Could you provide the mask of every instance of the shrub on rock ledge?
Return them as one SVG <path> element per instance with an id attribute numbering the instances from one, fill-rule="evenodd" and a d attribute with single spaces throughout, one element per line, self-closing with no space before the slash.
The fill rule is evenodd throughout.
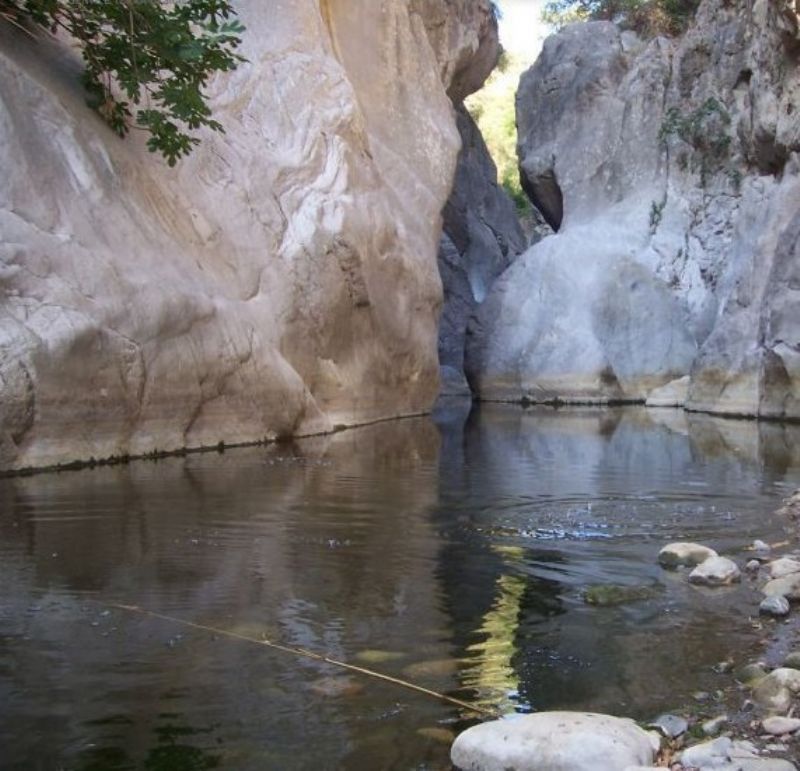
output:
<path id="1" fill-rule="evenodd" d="M 558 28 L 575 21 L 599 20 L 613 21 L 649 37 L 663 34 L 672 35 L 678 34 L 686 28 L 699 4 L 699 0 L 552 0 L 545 5 L 542 19 Z"/>

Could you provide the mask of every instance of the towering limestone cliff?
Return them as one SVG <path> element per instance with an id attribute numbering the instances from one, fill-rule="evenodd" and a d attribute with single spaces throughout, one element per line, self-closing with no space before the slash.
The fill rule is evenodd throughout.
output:
<path id="1" fill-rule="evenodd" d="M 570 26 L 548 40 L 537 63 L 523 77 L 517 99 L 520 162 L 525 189 L 558 233 L 534 245 L 504 273 L 475 318 L 468 341 L 467 371 L 482 398 L 542 401 L 642 400 L 669 382 L 672 388 L 655 396 L 683 403 L 690 409 L 771 417 L 800 417 L 800 38 L 795 0 L 705 0 L 691 29 L 681 38 L 645 41 L 606 22 Z"/>
<path id="2" fill-rule="evenodd" d="M 121 142 L 86 106 L 77 82 L 78 60 L 64 43 L 31 41 L 10 26 L 0 29 L 0 360 L 0 469 L 6 469 L 307 433 L 427 409 L 437 393 L 438 376 L 436 336 L 441 290 L 435 257 L 460 142 L 451 105 L 479 85 L 497 57 L 497 29 L 488 0 L 296 0 L 241 0 L 236 6 L 246 27 L 243 66 L 212 84 L 212 108 L 228 133 L 205 137 L 200 148 L 174 171 L 146 151 L 138 138 Z"/>

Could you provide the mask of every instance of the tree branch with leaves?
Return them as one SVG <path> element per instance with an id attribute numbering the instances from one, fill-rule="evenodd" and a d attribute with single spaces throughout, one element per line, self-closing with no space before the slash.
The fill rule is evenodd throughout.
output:
<path id="1" fill-rule="evenodd" d="M 148 132 L 147 148 L 163 155 L 171 167 L 201 141 L 192 133 L 203 127 L 223 132 L 222 124 L 213 119 L 204 93 L 209 80 L 215 73 L 233 70 L 243 59 L 237 52 L 244 29 L 230 3 L 223 0 L 179 0 L 173 3 L 154 0 L 0 0 L 0 17 L 23 31 L 38 27 L 57 33 L 61 29 L 78 43 L 84 64 L 83 81 L 87 91 L 89 105 L 98 111 L 117 134 L 124 137 L 133 127 Z"/>

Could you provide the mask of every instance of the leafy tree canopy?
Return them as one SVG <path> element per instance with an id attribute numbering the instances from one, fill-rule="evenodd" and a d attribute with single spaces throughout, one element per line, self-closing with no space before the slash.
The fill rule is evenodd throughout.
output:
<path id="1" fill-rule="evenodd" d="M 90 106 L 97 110 L 117 134 L 124 137 L 133 127 L 149 132 L 148 148 L 163 155 L 172 167 L 180 157 L 187 155 L 200 140 L 190 133 L 204 126 L 216 131 L 224 130 L 212 117 L 204 95 L 204 88 L 213 73 L 234 69 L 242 59 L 236 52 L 243 29 L 230 4 L 224 0 L 179 0 L 173 3 L 154 0 L 0 0 L 0 17 L 26 31 L 31 22 L 54 32 L 63 30 L 76 40 L 80 48 L 85 68 L 83 77 Z"/>
<path id="2" fill-rule="evenodd" d="M 497 168 L 499 181 L 513 200 L 521 217 L 530 216 L 531 206 L 520 184 L 516 149 L 517 137 L 514 99 L 520 76 L 530 63 L 516 56 L 504 51 L 497 67 L 481 90 L 467 98 L 465 104 L 478 125 Z"/>
<path id="3" fill-rule="evenodd" d="M 699 4 L 699 0 L 550 0 L 545 6 L 542 17 L 545 22 L 559 29 L 570 22 L 592 20 L 609 20 L 648 36 L 663 34 L 678 34 L 687 26 Z"/>

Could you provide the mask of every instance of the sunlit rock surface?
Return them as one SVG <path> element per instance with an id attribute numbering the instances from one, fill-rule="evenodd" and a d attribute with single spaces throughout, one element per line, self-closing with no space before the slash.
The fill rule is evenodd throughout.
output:
<path id="1" fill-rule="evenodd" d="M 212 105 L 227 134 L 207 137 L 193 155 L 173 170 L 145 150 L 141 136 L 122 142 L 84 105 L 75 53 L 46 40 L 35 43 L 9 27 L 0 31 L 0 416 L 0 469 L 19 467 L 315 432 L 429 408 L 438 388 L 436 333 L 442 291 L 435 260 L 441 225 L 440 212 L 449 195 L 460 142 L 448 93 L 458 99 L 484 78 L 496 56 L 497 30 L 488 1 L 392 0 L 356 4 L 339 0 L 281 3 L 240 0 L 236 5 L 247 30 L 240 69 L 211 83 Z"/>
<path id="2" fill-rule="evenodd" d="M 520 162 L 525 189 L 558 233 L 534 245 L 505 272 L 477 314 L 467 353 L 467 375 L 482 397 L 490 399 L 588 401 L 643 400 L 662 384 L 691 374 L 686 407 L 694 410 L 775 417 L 800 417 L 800 118 L 800 42 L 795 5 L 779 0 L 735 1 L 705 0 L 691 29 L 681 39 L 644 41 L 605 22 L 569 26 L 546 42 L 537 63 L 523 76 L 517 100 Z"/>

